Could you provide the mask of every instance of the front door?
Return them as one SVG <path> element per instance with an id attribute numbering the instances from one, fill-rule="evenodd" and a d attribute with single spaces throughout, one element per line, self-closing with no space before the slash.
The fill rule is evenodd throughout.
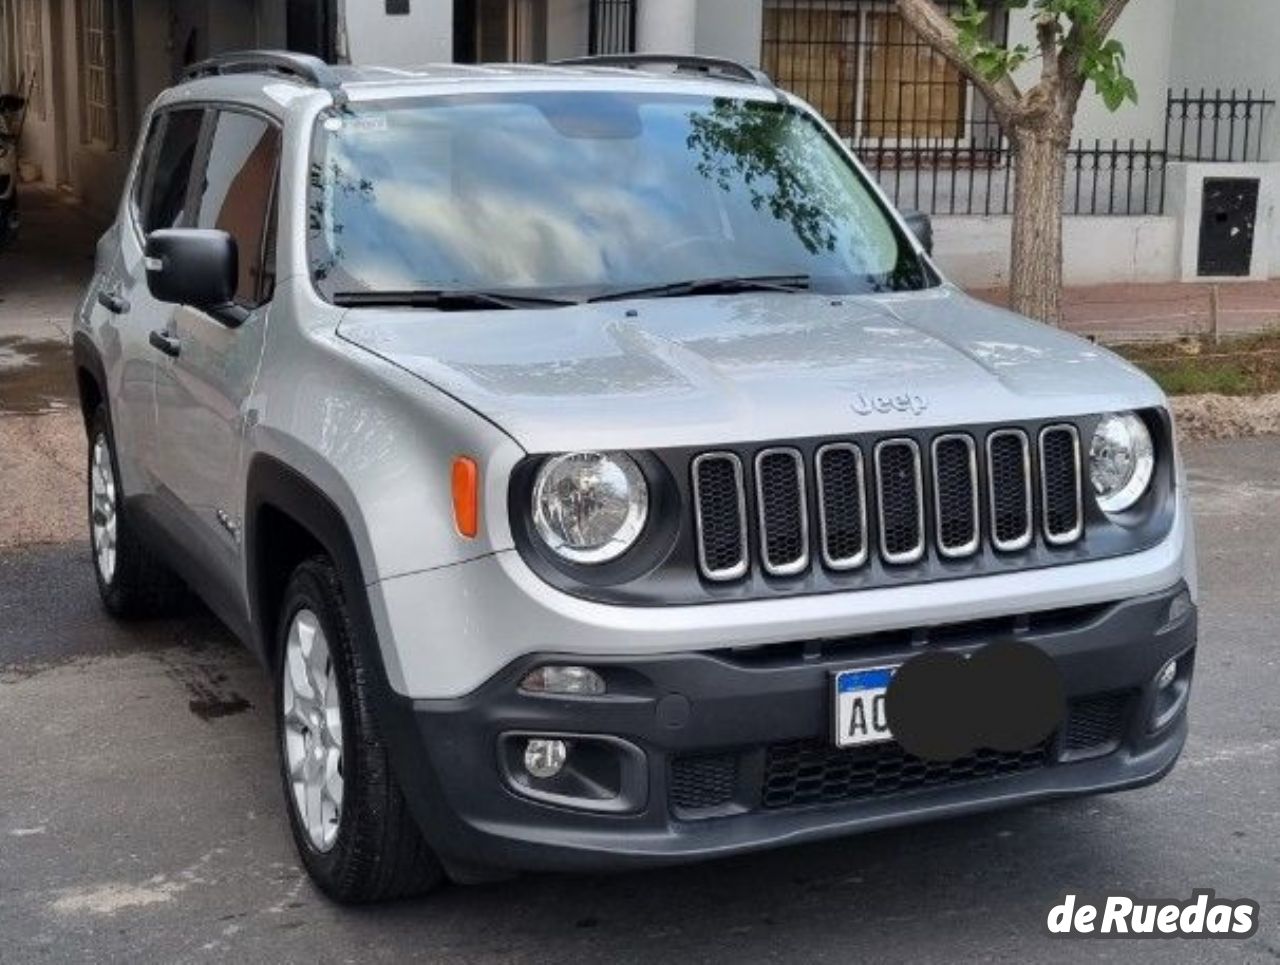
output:
<path id="1" fill-rule="evenodd" d="M 216 606 L 220 595 L 233 608 L 239 601 L 228 597 L 243 592 L 240 539 L 243 522 L 242 445 L 267 327 L 273 278 L 275 189 L 279 167 L 280 131 L 271 121 L 254 114 L 224 109 L 215 112 L 200 180 L 193 201 L 195 227 L 227 231 L 237 242 L 240 274 L 234 304 L 211 314 L 185 305 L 173 307 L 166 331 L 178 353 L 158 372 L 156 384 L 158 479 L 183 539 L 213 571 L 208 575 L 217 582 L 207 588 Z"/>
<path id="2" fill-rule="evenodd" d="M 146 234 L 158 229 L 185 226 L 188 218 L 191 173 L 197 156 L 206 112 L 201 109 L 176 109 L 155 114 L 149 128 L 141 162 L 132 184 L 128 214 L 120 224 L 119 258 L 101 284 L 90 307 L 103 322 L 101 341 L 110 368 L 118 371 L 118 384 L 112 385 L 112 419 L 123 487 L 130 496 L 141 498 L 151 509 L 156 489 L 157 450 L 154 395 L 157 370 L 168 361 L 150 342 L 150 332 L 166 327 L 173 307 L 153 299 L 147 285 L 144 250 Z"/>

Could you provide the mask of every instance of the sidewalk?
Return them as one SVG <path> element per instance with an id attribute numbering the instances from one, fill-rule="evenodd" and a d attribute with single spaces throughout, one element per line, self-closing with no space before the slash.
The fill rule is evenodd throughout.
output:
<path id="1" fill-rule="evenodd" d="M 1192 334 L 1207 334 L 1210 330 L 1213 285 L 1198 283 L 1169 283 L 1165 284 L 1119 284 L 1068 288 L 1064 294 L 1064 328 L 1111 343 L 1169 338 Z M 1280 279 L 1266 282 L 1232 282 L 1219 285 L 1219 335 L 1248 334 L 1280 326 Z M 1007 305 L 1007 290 L 972 290 L 975 296 L 996 304 Z"/>
<path id="2" fill-rule="evenodd" d="M 0 336 L 69 341 L 72 314 L 92 274 L 97 239 L 106 228 L 72 200 L 53 190 L 25 187 L 20 190 L 19 208 L 22 224 L 16 238 L 0 252 Z"/>

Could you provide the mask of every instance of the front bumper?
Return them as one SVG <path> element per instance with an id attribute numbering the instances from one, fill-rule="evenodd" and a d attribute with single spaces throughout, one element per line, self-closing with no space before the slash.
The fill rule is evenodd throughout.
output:
<path id="1" fill-rule="evenodd" d="M 1190 604 L 1170 623 L 1171 605 L 1188 603 L 1185 586 L 1116 603 L 944 626 L 737 650 L 631 657 L 571 657 L 597 669 L 609 683 L 609 695 L 590 699 L 522 695 L 517 685 L 530 668 L 558 659 L 553 653 L 522 657 L 466 697 L 440 700 L 393 699 L 385 717 L 399 779 L 429 840 L 448 864 L 470 868 L 602 870 L 695 860 L 1063 796 L 1123 789 L 1154 782 L 1171 770 L 1186 739 L 1186 712 L 1197 634 L 1197 613 Z M 829 746 L 832 671 L 898 664 L 929 647 L 969 652 L 1000 638 L 1036 644 L 1056 661 L 1071 709 L 1063 726 L 1045 745 L 1017 755 L 980 754 L 950 766 L 926 766 L 888 744 L 870 750 L 836 751 Z M 592 751 L 600 798 L 568 804 L 520 772 L 518 751 L 527 735 L 561 735 Z M 1154 682 L 1162 666 L 1179 657 L 1177 685 L 1158 694 Z"/>

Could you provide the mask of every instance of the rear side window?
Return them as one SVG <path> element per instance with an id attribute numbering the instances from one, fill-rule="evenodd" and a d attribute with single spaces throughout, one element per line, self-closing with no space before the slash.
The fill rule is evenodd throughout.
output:
<path id="1" fill-rule="evenodd" d="M 144 234 L 158 229 L 182 226 L 187 223 L 186 202 L 191 173 L 197 152 L 204 112 L 191 109 L 168 111 L 153 123 L 149 139 L 159 137 L 159 145 L 148 145 L 144 162 L 142 194 L 138 207 Z"/>
<path id="2" fill-rule="evenodd" d="M 242 306 L 255 307 L 271 297 L 275 187 L 280 151 L 280 131 L 274 126 L 257 116 L 222 110 L 217 115 L 202 189 L 197 207 L 196 227 L 226 231 L 236 239 L 239 257 L 239 278 L 235 301 Z"/>

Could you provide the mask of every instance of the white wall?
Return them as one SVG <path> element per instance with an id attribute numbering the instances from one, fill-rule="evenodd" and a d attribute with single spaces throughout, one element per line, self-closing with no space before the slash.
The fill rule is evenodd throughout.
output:
<path id="1" fill-rule="evenodd" d="M 377 0 L 347 0 L 344 6 L 347 49 L 351 63 L 401 67 L 415 66 L 433 62 L 450 62 L 453 58 L 453 0 L 412 0 L 409 14 L 390 16 L 385 13 L 385 4 Z"/>
<path id="2" fill-rule="evenodd" d="M 1131 282 L 1167 282 L 1177 280 L 1179 273 L 1179 224 L 1174 217 L 1069 217 L 1064 220 L 1064 277 L 1067 285 Z M 950 280 L 967 287 L 1004 287 L 1008 282 L 1012 219 L 1008 217 L 934 217 L 935 255 Z"/>
<path id="3" fill-rule="evenodd" d="M 1280 95 L 1280 6 L 1277 0 L 1179 0 L 1173 40 L 1173 64 L 1170 84 L 1176 89 L 1238 89 L 1243 93 L 1251 87 L 1256 94 L 1264 88 L 1273 99 Z M 1266 120 L 1265 160 L 1280 161 L 1280 113 L 1272 107 Z"/>
<path id="4" fill-rule="evenodd" d="M 698 0 L 638 0 L 636 31 L 636 49 L 642 52 L 680 54 L 694 53 L 695 48 L 698 17 Z"/>
<path id="5" fill-rule="evenodd" d="M 547 60 L 554 60 L 586 55 L 589 47 L 590 0 L 547 0 Z"/>
<path id="6" fill-rule="evenodd" d="M 723 57 L 752 66 L 760 65 L 762 49 L 763 3 L 758 0 L 698 0 L 696 31 L 696 49 L 699 54 Z"/>

